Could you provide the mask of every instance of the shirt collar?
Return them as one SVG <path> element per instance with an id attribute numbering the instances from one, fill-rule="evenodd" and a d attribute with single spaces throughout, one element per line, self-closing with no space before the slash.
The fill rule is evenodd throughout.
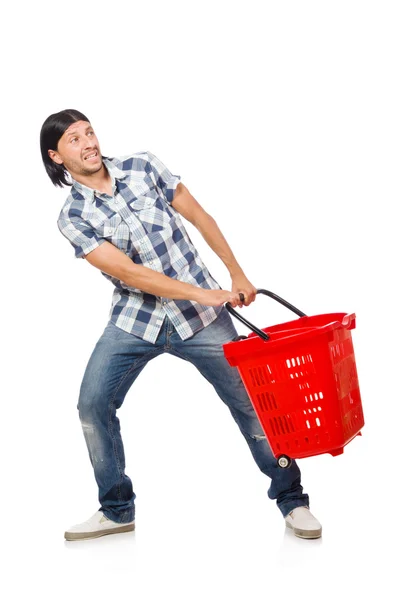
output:
<path id="1" fill-rule="evenodd" d="M 102 157 L 103 163 L 107 169 L 111 178 L 113 194 L 116 190 L 116 179 L 119 180 L 123 179 L 127 177 L 128 173 L 118 168 L 110 159 Z M 89 187 L 77 181 L 71 176 L 72 181 L 74 189 L 84 196 L 85 199 L 93 202 L 95 193 L 98 195 L 104 193 Z"/>

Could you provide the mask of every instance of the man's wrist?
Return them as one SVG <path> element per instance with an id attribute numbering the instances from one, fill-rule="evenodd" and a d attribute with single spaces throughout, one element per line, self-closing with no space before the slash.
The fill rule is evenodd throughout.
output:
<path id="1" fill-rule="evenodd" d="M 242 268 L 238 265 L 236 265 L 229 269 L 230 278 L 231 277 L 232 279 L 238 276 L 240 276 L 244 274 Z"/>
<path id="2" fill-rule="evenodd" d="M 196 302 L 201 303 L 205 303 L 203 302 L 206 290 L 202 288 L 197 286 L 192 286 L 195 287 L 195 288 L 189 299 Z"/>

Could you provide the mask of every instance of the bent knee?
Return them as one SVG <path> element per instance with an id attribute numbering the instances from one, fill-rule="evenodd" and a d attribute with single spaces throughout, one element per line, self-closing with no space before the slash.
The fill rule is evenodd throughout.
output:
<path id="1" fill-rule="evenodd" d="M 96 418 L 108 413 L 109 405 L 109 399 L 103 392 L 99 390 L 96 393 L 93 389 L 88 393 L 82 390 L 78 398 L 77 409 L 79 413 L 79 417 L 82 422 L 92 422 L 96 420 Z"/>

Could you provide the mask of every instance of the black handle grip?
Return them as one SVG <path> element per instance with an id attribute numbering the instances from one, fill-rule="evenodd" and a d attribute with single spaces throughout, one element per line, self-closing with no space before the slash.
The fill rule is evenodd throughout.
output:
<path id="1" fill-rule="evenodd" d="M 228 302 L 224 305 L 230 314 L 231 314 L 236 318 L 260 337 L 265 340 L 270 340 L 269 335 L 264 332 L 258 328 L 248 321 L 232 308 L 231 304 Z M 308 316 L 291 304 L 274 293 L 264 289 L 257 289 L 257 294 L 263 294 L 269 296 L 295 313 L 300 317 Z M 240 300 L 244 302 L 244 295 L 240 292 Z"/>

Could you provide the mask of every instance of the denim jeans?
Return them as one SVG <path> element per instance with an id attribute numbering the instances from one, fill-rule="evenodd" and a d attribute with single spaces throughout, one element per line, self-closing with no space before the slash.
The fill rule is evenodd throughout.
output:
<path id="1" fill-rule="evenodd" d="M 121 329 L 109 321 L 97 343 L 88 362 L 81 385 L 78 403 L 79 416 L 99 492 L 100 510 L 111 520 L 122 523 L 135 519 L 135 497 L 132 482 L 125 472 L 125 458 L 119 420 L 116 414 L 131 386 L 148 361 L 165 352 L 191 362 L 212 385 L 217 394 L 229 409 L 248 445 L 254 459 L 260 470 L 271 479 L 268 497 L 275 500 L 283 516 L 298 506 L 309 506 L 309 496 L 303 493 L 300 470 L 295 461 L 287 468 L 280 468 L 273 455 L 236 367 L 231 367 L 224 356 L 222 345 L 238 335 L 228 311 L 223 307 L 218 317 L 211 324 L 184 341 L 180 338 L 170 320 L 166 317 L 155 345 Z"/>

